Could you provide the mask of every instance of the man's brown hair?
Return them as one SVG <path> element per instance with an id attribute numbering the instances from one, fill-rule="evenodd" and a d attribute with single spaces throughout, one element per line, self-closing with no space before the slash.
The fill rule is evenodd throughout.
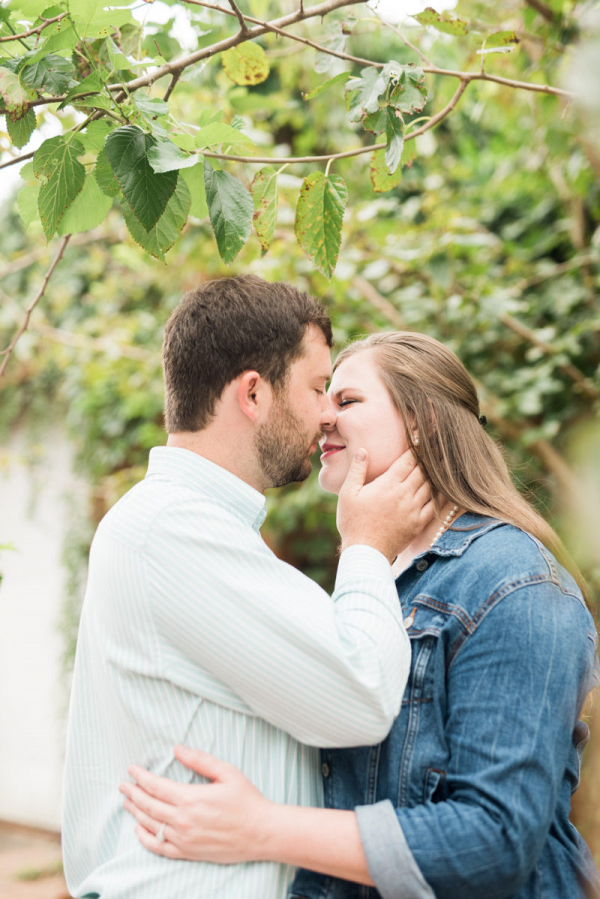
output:
<path id="1" fill-rule="evenodd" d="M 332 346 L 331 322 L 320 303 L 308 294 L 282 282 L 267 282 L 255 274 L 209 281 L 185 294 L 180 304 L 171 315 L 166 325 L 163 348 L 163 364 L 165 383 L 165 426 L 168 433 L 200 430 L 208 425 L 224 388 L 244 371 L 256 370 L 276 391 L 283 387 L 291 363 L 302 354 L 302 341 L 308 327 L 312 324 L 321 330 L 328 345 Z"/>

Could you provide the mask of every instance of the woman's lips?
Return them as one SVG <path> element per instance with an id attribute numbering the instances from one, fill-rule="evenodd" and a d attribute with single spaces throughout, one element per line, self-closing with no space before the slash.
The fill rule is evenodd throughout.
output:
<path id="1" fill-rule="evenodd" d="M 345 447 L 343 446 L 324 444 L 322 450 L 321 460 L 325 459 L 332 456 L 337 453 L 345 449 Z"/>

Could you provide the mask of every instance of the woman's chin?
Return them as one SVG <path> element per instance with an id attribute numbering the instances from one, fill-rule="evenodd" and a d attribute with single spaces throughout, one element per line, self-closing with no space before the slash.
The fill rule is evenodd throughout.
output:
<path id="1" fill-rule="evenodd" d="M 324 468 L 322 468 L 318 476 L 318 481 L 321 488 L 327 492 L 338 495 L 344 480 L 344 478 Z"/>

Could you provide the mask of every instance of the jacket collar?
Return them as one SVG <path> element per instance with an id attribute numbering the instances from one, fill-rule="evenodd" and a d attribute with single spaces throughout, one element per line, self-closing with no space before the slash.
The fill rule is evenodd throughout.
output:
<path id="1" fill-rule="evenodd" d="M 474 513 L 466 512 L 453 522 L 450 528 L 444 532 L 432 547 L 420 554 L 421 556 L 430 553 L 444 557 L 455 556 L 462 556 L 469 546 L 481 536 L 491 530 L 505 525 L 504 521 Z"/>

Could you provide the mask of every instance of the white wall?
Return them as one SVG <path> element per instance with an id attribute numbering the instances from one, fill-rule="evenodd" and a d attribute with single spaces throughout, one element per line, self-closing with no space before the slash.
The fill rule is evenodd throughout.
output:
<path id="1" fill-rule="evenodd" d="M 0 587 L 0 819 L 58 830 L 60 825 L 61 780 L 64 749 L 64 716 L 66 704 L 66 685 L 61 666 L 63 642 L 58 626 L 64 595 L 65 574 L 61 566 L 62 543 L 68 522 L 66 496 L 76 492 L 85 503 L 85 490 L 73 477 L 71 469 L 72 451 L 63 432 L 58 429 L 45 435 L 43 446 L 31 447 L 22 434 L 17 434 L 8 445 L 0 446 L 0 544 L 11 542 L 18 552 L 0 552 L 0 571 L 4 575 Z M 34 455 L 36 460 L 33 468 L 27 463 Z"/>

